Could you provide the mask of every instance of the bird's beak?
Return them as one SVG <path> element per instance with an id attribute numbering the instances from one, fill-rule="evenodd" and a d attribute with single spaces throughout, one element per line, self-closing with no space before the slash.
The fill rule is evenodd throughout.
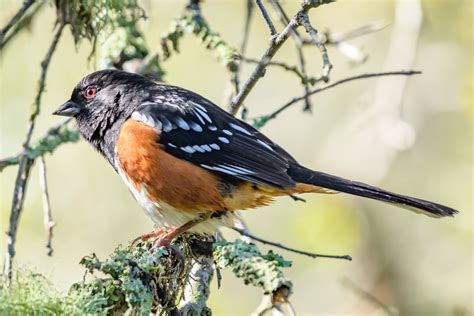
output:
<path id="1" fill-rule="evenodd" d="M 81 106 L 74 102 L 70 100 L 63 104 L 54 112 L 51 114 L 56 115 L 69 117 L 73 117 L 78 114 L 81 110 Z"/>

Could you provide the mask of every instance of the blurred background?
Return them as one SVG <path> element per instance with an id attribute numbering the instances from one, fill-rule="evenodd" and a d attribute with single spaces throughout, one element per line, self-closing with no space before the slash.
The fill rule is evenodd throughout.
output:
<path id="1" fill-rule="evenodd" d="M 294 263 L 285 273 L 294 283 L 293 305 L 299 315 L 382 315 L 384 310 L 354 290 L 354 285 L 405 315 L 472 315 L 473 309 L 473 96 L 472 1 L 407 1 L 346 0 L 323 6 L 310 12 L 312 23 L 318 30 L 336 32 L 347 31 L 371 22 L 383 20 L 390 24 L 382 30 L 349 41 L 369 56 L 365 62 L 355 65 L 335 45 L 328 48 L 333 67 L 331 81 L 362 73 L 414 69 L 423 71 L 421 75 L 360 80 L 333 88 L 312 97 L 312 113 L 302 111 L 302 104 L 293 107 L 265 126 L 262 131 L 310 168 L 373 184 L 398 192 L 439 202 L 461 210 L 455 218 L 437 220 L 383 204 L 344 195 L 305 195 L 306 203 L 296 202 L 289 198 L 278 199 L 272 206 L 246 212 L 244 216 L 253 234 L 303 250 L 332 254 L 352 254 L 353 262 L 320 259 L 316 260 L 276 250 Z M 94 252 L 102 259 L 116 247 L 152 229 L 152 224 L 110 166 L 84 141 L 63 146 L 46 158 L 51 201 L 55 223 L 52 257 L 47 257 L 37 168 L 33 170 L 18 233 L 16 265 L 31 268 L 48 276 L 64 292 L 72 283 L 81 279 L 84 271 L 79 262 L 83 256 Z M 0 158 L 19 153 L 24 135 L 28 111 L 36 92 L 41 62 L 53 36 L 55 9 L 47 4 L 28 30 L 17 36 L 0 54 Z M 88 61 L 91 45 L 85 41 L 76 48 L 69 32 L 65 32 L 51 64 L 34 140 L 60 119 L 49 114 L 69 97 L 73 87 L 82 76 L 97 69 L 94 59 Z M 228 78 L 225 70 L 194 36 L 188 35 L 182 40 L 181 54 L 176 54 L 164 64 L 167 82 L 193 90 L 222 105 Z M 251 117 L 268 113 L 304 91 L 296 77 L 283 70 L 270 68 L 245 102 Z M 210 303 L 216 315 L 249 315 L 262 299 L 259 290 L 245 286 L 229 272 L 225 272 L 220 290 L 214 282 Z M 211 27 L 236 48 L 241 45 L 246 0 L 205 0 L 202 10 Z M 156 47 L 173 18 L 181 13 L 186 1 L 141 1 L 149 18 L 140 25 L 151 48 Z M 0 174 L 1 231 L 6 232 L 17 167 L 9 167 Z M 259 58 L 268 45 L 269 31 L 257 9 L 252 23 L 247 57 Z M 306 47 L 308 72 L 316 76 L 321 70 L 321 55 L 314 47 Z M 0 0 L 0 25 L 4 25 L 20 5 L 20 1 Z M 297 65 L 294 46 L 290 39 L 274 59 Z M 298 9 L 300 1 L 281 1 L 291 16 Z M 241 80 L 247 79 L 254 66 L 244 65 Z M 0 254 L 5 254 L 6 234 L 0 235 Z M 235 234 L 224 232 L 231 239 Z"/>

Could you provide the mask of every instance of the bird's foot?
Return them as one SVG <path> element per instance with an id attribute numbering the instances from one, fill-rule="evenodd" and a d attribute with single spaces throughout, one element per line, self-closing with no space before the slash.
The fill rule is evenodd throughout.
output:
<path id="1" fill-rule="evenodd" d="M 163 235 L 165 236 L 158 237 L 153 243 L 151 250 L 154 251 L 157 249 L 161 247 L 164 247 L 168 249 L 171 248 L 171 242 L 173 238 L 168 235 Z"/>
<path id="2" fill-rule="evenodd" d="M 157 228 L 151 232 L 143 235 L 136 238 L 132 241 L 132 246 L 134 246 L 139 242 L 143 242 L 148 240 L 152 238 L 158 238 L 164 234 L 168 232 L 169 231 L 165 228 Z"/>

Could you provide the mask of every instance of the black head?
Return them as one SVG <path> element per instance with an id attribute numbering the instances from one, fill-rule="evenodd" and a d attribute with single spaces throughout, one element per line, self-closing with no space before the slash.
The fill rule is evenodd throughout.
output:
<path id="1" fill-rule="evenodd" d="M 114 70 L 102 70 L 90 74 L 81 79 L 74 89 L 69 100 L 59 107 L 53 114 L 62 116 L 73 117 L 77 120 L 79 131 L 84 138 L 90 142 L 102 153 L 110 159 L 112 157 L 113 149 L 108 147 L 113 146 L 118 128 L 131 114 L 137 106 L 149 97 L 152 90 L 150 87 L 156 86 L 156 83 L 142 76 L 126 72 Z"/>

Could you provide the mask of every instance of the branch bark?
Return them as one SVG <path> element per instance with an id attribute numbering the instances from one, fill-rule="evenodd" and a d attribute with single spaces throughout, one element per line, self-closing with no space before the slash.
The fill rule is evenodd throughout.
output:
<path id="1" fill-rule="evenodd" d="M 25 139 L 23 146 L 24 150 L 19 159 L 19 168 L 16 179 L 9 222 L 9 228 L 7 234 L 7 250 L 5 258 L 3 274 L 7 279 L 7 283 L 10 283 L 12 278 L 12 268 L 13 258 L 15 254 L 15 248 L 16 236 L 19 220 L 23 207 L 26 188 L 30 173 L 34 160 L 30 158 L 27 154 L 30 147 L 30 143 L 35 124 L 36 119 L 40 111 L 41 98 L 45 88 L 46 77 L 52 56 L 56 48 L 65 25 L 61 24 L 57 30 L 45 57 L 41 64 L 42 69 L 39 84 L 38 90 L 32 110 L 29 117 Z"/>
<path id="2" fill-rule="evenodd" d="M 254 124 L 258 127 L 262 127 L 269 121 L 275 118 L 284 111 L 298 102 L 304 100 L 308 96 L 312 95 L 334 87 L 344 83 L 361 79 L 365 79 L 377 77 L 388 76 L 397 76 L 395 75 L 409 76 L 417 74 L 421 74 L 421 71 L 410 70 L 408 71 L 391 71 L 387 72 L 373 73 L 363 74 L 355 76 L 345 78 L 319 88 L 313 89 L 309 93 L 299 97 L 294 98 L 283 105 L 273 112 L 267 115 L 254 119 Z"/>
<path id="3" fill-rule="evenodd" d="M 293 29 L 300 25 L 300 20 L 299 16 L 302 14 L 306 14 L 310 9 L 315 8 L 323 4 L 333 2 L 333 0 L 304 0 L 301 8 L 291 20 L 281 33 L 272 37 L 269 46 L 260 59 L 260 61 L 256 66 L 249 78 L 244 84 L 239 92 L 232 101 L 229 107 L 229 112 L 235 115 L 250 92 L 254 87 L 260 78 L 264 76 L 267 65 L 288 38 Z"/>

